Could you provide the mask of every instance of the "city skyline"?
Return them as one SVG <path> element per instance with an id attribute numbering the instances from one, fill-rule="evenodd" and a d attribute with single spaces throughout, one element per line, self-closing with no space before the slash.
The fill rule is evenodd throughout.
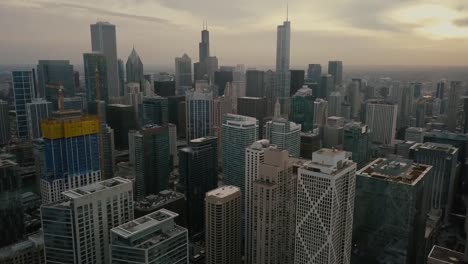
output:
<path id="1" fill-rule="evenodd" d="M 33 64 L 39 59 L 70 59 L 73 64 L 82 64 L 81 55 L 90 51 L 89 25 L 98 21 L 107 21 L 116 25 L 118 58 L 126 58 L 134 44 L 148 65 L 172 65 L 175 57 L 185 53 L 195 58 L 198 48 L 195 44 L 200 32 L 204 20 L 208 22 L 208 28 L 212 33 L 211 48 L 212 54 L 220 58 L 220 65 L 243 63 L 249 66 L 274 65 L 275 37 L 274 26 L 286 19 L 286 3 L 282 1 L 246 3 L 240 2 L 230 3 L 231 15 L 225 15 L 225 4 L 222 0 L 215 3 L 206 1 L 182 4 L 164 0 L 154 1 L 101 1 L 97 3 L 82 0 L 79 4 L 63 0 L 35 0 L 27 1 L 7 0 L 0 3 L 0 20 L 3 25 L 16 25 L 0 29 L 1 36 L 6 36 L 0 45 L 0 55 L 3 64 Z M 305 65 L 312 62 L 324 64 L 327 60 L 341 59 L 348 65 L 464 65 L 464 57 L 468 56 L 468 50 L 462 48 L 468 43 L 468 19 L 467 4 L 454 0 L 446 1 L 442 4 L 431 0 L 421 0 L 387 3 L 376 3 L 368 0 L 355 3 L 338 0 L 328 3 L 316 4 L 305 1 L 297 1 L 289 5 L 289 20 L 293 21 L 291 32 L 291 65 Z M 233 45 L 244 39 L 244 45 Z"/>

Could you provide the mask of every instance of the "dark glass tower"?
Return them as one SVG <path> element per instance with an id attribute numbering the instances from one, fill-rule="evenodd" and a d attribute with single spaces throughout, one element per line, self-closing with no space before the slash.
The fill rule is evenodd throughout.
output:
<path id="1" fill-rule="evenodd" d="M 294 95 L 304 84 L 305 71 L 303 70 L 290 70 L 290 96 Z"/>
<path id="2" fill-rule="evenodd" d="M 163 125 L 168 123 L 168 99 L 163 97 L 144 97 L 142 105 L 142 124 L 145 125 L 150 124 L 154 124 Z"/>
<path id="3" fill-rule="evenodd" d="M 254 70 L 247 70 L 246 75 L 246 96 L 251 97 L 265 97 L 264 84 L 264 75 L 265 75 L 264 71 Z"/>
<path id="4" fill-rule="evenodd" d="M 96 75 L 99 79 L 100 95 L 100 99 L 107 103 L 109 98 L 108 93 L 108 88 L 107 69 L 106 58 L 103 54 L 97 53 L 83 53 L 84 64 L 85 78 L 87 101 L 90 102 L 94 101 L 98 99 L 96 93 Z"/>
<path id="5" fill-rule="evenodd" d="M 320 64 L 309 64 L 307 72 L 307 80 L 310 82 L 314 82 L 318 83 L 320 80 L 320 79 L 322 72 L 322 68 Z"/>
<path id="6" fill-rule="evenodd" d="M 340 86 L 342 85 L 343 79 L 343 62 L 341 61 L 329 61 L 328 68 L 328 73 L 332 75 L 333 75 L 334 83 L 335 85 Z"/>
<path id="7" fill-rule="evenodd" d="M 37 97 L 44 98 L 50 101 L 56 101 L 58 98 L 56 89 L 51 89 L 46 87 L 46 85 L 64 85 L 64 95 L 68 97 L 74 96 L 75 92 L 74 67 L 70 64 L 68 60 L 39 60 L 37 67 L 38 86 Z"/>
<path id="8" fill-rule="evenodd" d="M 189 234 L 192 237 L 203 234 L 204 228 L 204 215 L 205 211 L 204 206 L 205 193 L 217 187 L 217 139 L 215 136 L 196 139 L 190 141 L 188 146 L 179 150 L 179 161 L 180 183 L 181 191 L 185 194 L 187 201 L 187 218 Z"/>

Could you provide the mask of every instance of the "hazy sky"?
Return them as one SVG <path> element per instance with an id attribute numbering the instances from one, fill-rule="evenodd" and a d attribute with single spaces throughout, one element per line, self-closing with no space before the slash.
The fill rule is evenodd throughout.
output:
<path id="1" fill-rule="evenodd" d="M 218 56 L 221 66 L 242 63 L 248 65 L 275 65 L 276 27 L 286 18 L 286 0 L 78 0 L 0 0 L 0 64 L 36 63 L 38 59 L 69 59 L 75 64 L 82 64 L 82 53 L 90 51 L 90 24 L 100 20 L 116 24 L 117 34 L 118 56 L 126 60 L 134 44 L 144 64 L 173 65 L 175 57 L 187 52 L 194 62 L 198 60 L 198 45 L 203 20 L 207 20 L 211 39 L 211 53 Z M 291 67 L 305 67 L 309 63 L 322 63 L 334 59 L 343 60 L 345 64 L 409 65 L 468 65 L 468 0 L 462 0 L 289 0 L 289 18 L 291 22 Z"/>

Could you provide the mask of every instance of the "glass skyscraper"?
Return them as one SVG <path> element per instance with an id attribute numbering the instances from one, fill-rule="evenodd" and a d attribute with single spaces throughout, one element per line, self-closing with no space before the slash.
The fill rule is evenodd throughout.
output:
<path id="1" fill-rule="evenodd" d="M 48 89 L 47 85 L 63 85 L 63 92 L 65 96 L 70 97 L 75 95 L 75 91 L 74 69 L 68 60 L 39 60 L 37 67 L 37 78 L 38 84 L 37 97 L 43 98 L 49 101 L 53 102 L 57 102 L 58 98 L 58 93 L 57 89 L 49 88 Z"/>
<path id="2" fill-rule="evenodd" d="M 106 58 L 103 54 L 99 53 L 83 53 L 84 67 L 85 76 L 86 98 L 88 102 L 91 102 L 97 100 L 96 87 L 96 74 L 99 78 L 100 96 L 100 100 L 108 102 L 109 97 L 108 90 L 107 67 Z"/>
<path id="3" fill-rule="evenodd" d="M 154 124 L 163 125 L 168 123 L 168 99 L 163 97 L 157 96 L 149 97 L 151 96 L 147 96 L 143 98 L 142 107 L 142 124 L 145 125 L 150 124 Z"/>
<path id="4" fill-rule="evenodd" d="M 17 136 L 22 139 L 27 139 L 29 135 L 28 132 L 28 127 L 26 107 L 27 104 L 30 103 L 35 96 L 34 86 L 33 73 L 32 71 L 12 71 L 12 80 L 14 99 L 15 108 L 16 114 L 16 128 Z"/>
<path id="5" fill-rule="evenodd" d="M 312 93 L 312 89 L 305 86 L 298 90 L 295 94 L 291 99 L 290 120 L 296 123 L 301 125 L 302 131 L 307 132 L 312 131 L 314 127 L 314 119 L 313 121 L 314 113 L 314 101 Z"/>

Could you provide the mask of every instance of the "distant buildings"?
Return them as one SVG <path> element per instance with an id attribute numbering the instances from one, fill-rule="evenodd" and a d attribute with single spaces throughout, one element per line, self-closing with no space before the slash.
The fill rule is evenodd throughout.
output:
<path id="1" fill-rule="evenodd" d="M 185 95 L 185 92 L 191 89 L 193 76 L 192 75 L 192 64 L 191 59 L 187 54 L 183 54 L 183 55 L 184 56 L 175 58 L 175 82 L 176 94 L 179 95 Z"/>
<path id="2" fill-rule="evenodd" d="M 288 21 L 284 21 L 282 25 L 278 25 L 277 30 L 276 62 L 277 88 L 275 94 L 274 92 L 275 97 L 274 99 L 275 101 L 280 98 L 286 98 L 290 96 L 290 87 L 291 75 L 289 70 L 290 64 L 290 33 L 291 35 L 290 21 L 286 20 Z"/>
<path id="3" fill-rule="evenodd" d="M 382 102 L 370 102 L 366 104 L 365 115 L 365 124 L 369 126 L 369 128 L 372 132 L 371 139 L 373 143 L 388 145 L 393 145 L 395 142 L 395 135 L 396 131 L 397 117 L 398 105 Z"/>
<path id="4" fill-rule="evenodd" d="M 41 206 L 41 217 L 44 236 L 46 263 L 110 263 L 110 230 L 133 219 L 133 200 L 132 181 L 121 178 L 114 178 L 63 192 L 63 200 Z"/>
<path id="5" fill-rule="evenodd" d="M 186 113 L 187 127 L 186 131 L 187 135 L 186 137 L 188 141 L 189 140 L 213 135 L 213 93 L 208 87 L 208 82 L 197 82 L 196 85 L 195 90 L 189 91 L 186 92 Z"/>
<path id="6" fill-rule="evenodd" d="M 356 171 L 356 164 L 347 158 L 345 151 L 322 149 L 313 153 L 312 161 L 306 163 L 298 169 L 297 191 L 296 226 L 295 249 L 295 264 L 316 263 L 350 263 L 354 202 Z"/>
<path id="7" fill-rule="evenodd" d="M 133 48 L 127 60 L 125 70 L 126 68 L 126 81 L 130 83 L 134 82 L 139 83 L 142 87 L 144 83 L 144 73 L 143 64 L 139 56 L 134 47 Z"/>
<path id="8" fill-rule="evenodd" d="M 45 264 L 44 247 L 44 238 L 42 233 L 36 233 L 31 235 L 25 240 L 23 240 L 0 249 L 0 263 L 11 264 Z"/>
<path id="9" fill-rule="evenodd" d="M 28 128 L 26 105 L 31 102 L 34 97 L 35 99 L 35 86 L 33 78 L 33 71 L 12 71 L 12 86 L 14 98 L 14 103 L 16 114 L 16 131 L 18 138 L 23 139 L 28 139 L 29 137 Z"/>
<path id="10" fill-rule="evenodd" d="M 188 263 L 189 259 L 188 252 L 188 243 L 187 229 L 180 226 L 176 225 L 175 220 L 178 215 L 166 209 L 162 209 L 155 212 L 125 223 L 110 230 L 110 263 L 139 263 L 143 264 L 158 263 Z"/>
<path id="11" fill-rule="evenodd" d="M 341 61 L 329 61 L 328 66 L 328 74 L 331 74 L 333 77 L 334 82 L 332 83 L 337 86 L 341 86 L 343 82 L 343 62 Z"/>
<path id="12" fill-rule="evenodd" d="M 308 65 L 307 74 L 307 81 L 313 82 L 317 83 L 320 82 L 320 78 L 322 74 L 322 68 L 320 64 L 310 64 Z"/>
<path id="13" fill-rule="evenodd" d="M 450 85 L 450 89 L 449 94 L 448 103 L 447 122 L 446 120 L 447 129 L 452 132 L 456 132 L 455 131 L 457 127 L 459 104 L 459 100 L 460 102 L 461 98 L 463 87 L 461 82 L 457 81 L 452 81 Z"/>
<path id="14" fill-rule="evenodd" d="M 210 191 L 206 193 L 205 204 L 205 222 L 206 229 L 205 236 L 207 264 L 216 264 L 220 263 L 231 264 L 237 264 L 241 262 L 241 242 L 242 238 L 241 227 L 241 220 L 242 216 L 241 209 L 241 193 L 238 187 L 228 185 Z"/>

